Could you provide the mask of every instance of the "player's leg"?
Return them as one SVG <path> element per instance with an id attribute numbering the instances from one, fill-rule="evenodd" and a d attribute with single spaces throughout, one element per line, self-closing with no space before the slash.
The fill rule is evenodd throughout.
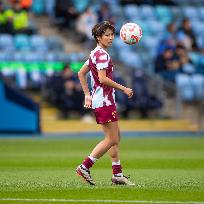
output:
<path id="1" fill-rule="evenodd" d="M 113 122 L 107 123 L 101 125 L 103 130 L 105 134 L 105 138 L 99 143 L 96 146 L 93 150 L 91 154 L 91 156 L 96 158 L 98 159 L 104 155 L 112 146 L 117 145 L 118 145 L 119 141 L 119 139 L 117 131 L 114 131 L 117 129 L 118 125 L 117 121 Z"/>
<path id="2" fill-rule="evenodd" d="M 133 186 L 136 185 L 127 178 L 129 177 L 124 176 L 122 171 L 122 167 L 120 162 L 119 153 L 119 142 L 118 143 L 111 147 L 108 151 L 108 153 L 111 159 L 112 163 L 112 169 L 113 175 L 111 181 L 112 179 L 112 184 L 119 185 L 129 185 Z M 115 132 L 118 132 L 118 141 L 121 141 L 120 140 L 120 131 L 118 125 L 115 128 Z"/>
<path id="3" fill-rule="evenodd" d="M 114 130 L 116 129 L 118 125 L 117 122 L 109 122 L 111 123 L 106 123 L 102 124 L 102 127 L 105 134 L 105 138 L 95 146 L 90 155 L 84 160 L 82 164 L 78 166 L 76 170 L 77 174 L 85 179 L 85 181 L 92 185 L 94 185 L 95 184 L 92 178 L 91 177 L 89 169 L 93 166 L 93 164 L 109 150 L 113 145 L 117 145 L 119 142 L 118 133 Z"/>

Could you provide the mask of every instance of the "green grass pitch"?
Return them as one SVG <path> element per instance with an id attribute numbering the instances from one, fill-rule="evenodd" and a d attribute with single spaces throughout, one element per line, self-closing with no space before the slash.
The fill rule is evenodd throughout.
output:
<path id="1" fill-rule="evenodd" d="M 75 169 L 90 152 L 95 145 L 102 138 L 47 138 L 43 137 L 29 138 L 0 138 L 0 203 L 10 204 L 29 203 L 98 203 L 102 202 L 107 203 L 186 203 L 204 203 L 204 137 L 195 137 L 146 137 L 122 138 L 121 143 L 121 158 L 124 174 L 131 176 L 131 180 L 136 182 L 136 187 L 116 186 L 111 186 L 110 180 L 112 172 L 110 158 L 106 155 L 99 160 L 91 170 L 92 176 L 98 185 L 95 186 L 89 186 L 83 182 L 75 173 Z"/>

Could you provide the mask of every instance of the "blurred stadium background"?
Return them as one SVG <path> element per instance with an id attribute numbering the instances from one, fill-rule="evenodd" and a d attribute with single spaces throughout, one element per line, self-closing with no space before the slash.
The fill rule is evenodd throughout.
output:
<path id="1" fill-rule="evenodd" d="M 113 203 L 203 203 L 204 199 L 204 142 L 203 138 L 204 120 L 204 0 L 71 0 L 0 0 L 0 203 L 80 203 L 94 203 L 98 202 Z M 100 126 L 95 124 L 95 120 L 91 112 L 83 109 L 83 94 L 77 77 L 77 73 L 95 45 L 90 33 L 92 26 L 101 20 L 109 20 L 116 25 L 116 36 L 110 51 L 115 66 L 114 79 L 120 83 L 130 85 L 134 90 L 134 99 L 128 100 L 121 92 L 116 92 L 118 110 L 120 114 L 120 127 L 123 135 L 121 143 L 121 158 L 125 175 L 131 174 L 131 178 L 136 184 L 135 188 L 111 186 L 111 164 L 107 154 L 94 166 L 92 174 L 97 183 L 97 187 L 84 186 L 74 173 L 76 167 L 102 137 Z M 143 28 L 143 36 L 139 44 L 132 46 L 125 45 L 119 38 L 119 31 L 122 25 L 127 22 L 136 22 Z"/>
<path id="2" fill-rule="evenodd" d="M 132 100 L 128 101 L 126 97 L 117 91 L 116 94 L 118 109 L 121 116 L 121 130 L 129 132 L 153 132 L 198 133 L 204 131 L 204 0 L 114 0 L 110 1 L 82 0 L 1 0 L 0 8 L 0 133 L 41 133 L 96 132 L 101 130 L 95 123 L 92 113 L 82 108 L 83 96 L 76 74 L 88 56 L 90 51 L 95 45 L 90 33 L 92 26 L 96 23 L 103 20 L 110 20 L 116 27 L 116 36 L 110 52 L 115 64 L 115 80 L 123 84 L 127 84 L 133 88 L 135 94 Z M 143 28 L 143 37 L 137 46 L 128 46 L 119 39 L 119 31 L 122 25 L 127 22 L 136 22 Z"/>

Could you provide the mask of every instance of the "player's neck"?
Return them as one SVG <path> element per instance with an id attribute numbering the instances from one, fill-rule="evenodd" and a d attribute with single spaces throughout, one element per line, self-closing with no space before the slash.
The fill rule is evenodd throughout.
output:
<path id="1" fill-rule="evenodd" d="M 100 43 L 99 43 L 96 45 L 102 48 L 106 51 L 108 50 L 108 47 L 107 47 Z"/>

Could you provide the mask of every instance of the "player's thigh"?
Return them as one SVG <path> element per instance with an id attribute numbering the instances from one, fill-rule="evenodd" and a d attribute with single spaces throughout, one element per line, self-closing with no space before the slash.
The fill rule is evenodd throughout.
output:
<path id="1" fill-rule="evenodd" d="M 107 123 L 101 124 L 101 125 L 106 137 L 114 138 L 118 138 L 119 140 L 120 136 L 120 133 L 118 123 L 118 121 L 114 121 L 114 122 Z"/>

